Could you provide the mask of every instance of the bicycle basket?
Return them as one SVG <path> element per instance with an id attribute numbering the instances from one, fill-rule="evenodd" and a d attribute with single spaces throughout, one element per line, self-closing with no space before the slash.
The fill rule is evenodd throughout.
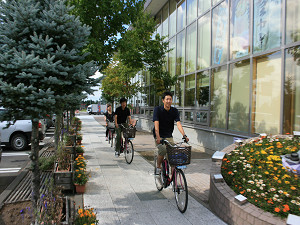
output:
<path id="1" fill-rule="evenodd" d="M 136 131 L 136 127 L 128 127 L 123 129 L 123 134 L 124 138 L 135 138 Z"/>
<path id="2" fill-rule="evenodd" d="M 113 122 L 109 122 L 107 123 L 108 125 L 107 124 L 108 128 L 112 129 L 115 128 L 115 123 Z"/>
<path id="3" fill-rule="evenodd" d="M 191 154 L 191 146 L 180 146 L 172 147 L 167 145 L 167 152 L 170 165 L 178 166 L 181 165 L 185 165 L 190 164 Z"/>

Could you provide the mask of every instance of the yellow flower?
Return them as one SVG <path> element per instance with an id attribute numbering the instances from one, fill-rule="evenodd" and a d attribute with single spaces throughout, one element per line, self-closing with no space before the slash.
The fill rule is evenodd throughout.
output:
<path id="1" fill-rule="evenodd" d="M 267 171 L 265 171 L 265 174 L 269 174 L 269 172 Z"/>
<path id="2" fill-rule="evenodd" d="M 293 186 L 291 186 L 291 190 L 295 190 L 297 189 Z"/>
<path id="3" fill-rule="evenodd" d="M 83 213 L 83 209 L 78 209 L 78 214 L 79 214 Z"/>
<path id="4" fill-rule="evenodd" d="M 290 182 L 289 181 L 285 181 L 285 184 L 290 184 Z"/>

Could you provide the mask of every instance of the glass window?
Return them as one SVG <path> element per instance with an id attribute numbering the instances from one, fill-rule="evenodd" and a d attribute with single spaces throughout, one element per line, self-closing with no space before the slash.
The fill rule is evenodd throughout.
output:
<path id="1" fill-rule="evenodd" d="M 163 29 L 162 34 L 163 36 L 167 36 L 168 34 L 168 15 L 169 7 L 167 3 L 163 8 L 162 13 Z"/>
<path id="2" fill-rule="evenodd" d="M 197 112 L 196 122 L 197 121 L 199 123 L 207 124 L 208 122 L 208 112 L 206 111 L 199 111 L 201 112 Z"/>
<path id="3" fill-rule="evenodd" d="M 158 11 L 160 12 L 156 15 L 155 19 L 157 24 L 157 30 L 156 28 L 157 35 L 158 33 L 161 37 L 162 33 L 162 22 L 161 24 L 162 11 Z"/>
<path id="4" fill-rule="evenodd" d="M 143 98 L 145 99 L 143 99 L 146 106 L 148 106 L 150 102 L 149 101 L 150 97 L 149 99 L 150 92 L 149 94 L 150 87 L 146 87 L 144 88 L 144 92 L 145 94 Z"/>
<path id="5" fill-rule="evenodd" d="M 225 129 L 226 127 L 226 106 L 227 84 L 227 68 L 226 66 L 222 66 L 212 70 L 211 92 L 211 117 L 210 124 L 211 122 L 211 127 L 221 128 Z"/>
<path id="6" fill-rule="evenodd" d="M 186 76 L 185 81 L 185 101 L 184 105 L 187 106 L 195 106 L 195 74 L 191 74 L 193 75 Z"/>
<path id="7" fill-rule="evenodd" d="M 210 21 L 210 15 L 209 13 L 205 15 L 198 20 L 198 47 L 197 66 L 197 70 L 203 69 L 209 67 L 210 65 L 210 39 L 210 33 L 211 35 L 210 28 L 211 30 Z"/>
<path id="8" fill-rule="evenodd" d="M 196 19 L 197 15 L 197 0 L 187 0 L 187 24 L 189 24 L 194 20 Z"/>
<path id="9" fill-rule="evenodd" d="M 177 32 L 178 32 L 184 28 L 186 24 L 186 14 L 185 10 L 186 6 L 184 5 L 186 5 L 185 1 L 183 1 L 178 5 L 177 10 Z"/>
<path id="10" fill-rule="evenodd" d="M 280 115 L 281 93 L 281 61 L 280 52 L 275 53 L 259 57 L 253 59 L 253 91 L 252 96 L 253 100 L 252 107 L 252 133 L 261 133 L 278 134 L 280 125 Z"/>
<path id="11" fill-rule="evenodd" d="M 294 47 L 286 50 L 286 54 L 285 77 L 285 82 L 284 89 L 285 87 L 284 102 L 284 133 L 292 133 L 292 131 L 300 131 L 300 53 L 300 46 Z"/>
<path id="12" fill-rule="evenodd" d="M 187 29 L 187 33 L 186 50 L 186 73 L 189 73 L 195 71 L 196 67 L 196 55 L 197 37 L 196 22 L 192 23 Z"/>
<path id="13" fill-rule="evenodd" d="M 227 59 L 227 48 L 228 42 L 227 44 L 228 36 L 227 38 L 228 30 L 228 1 L 226 0 L 215 8 L 213 10 L 212 21 L 212 36 L 213 34 L 212 41 L 212 64 L 220 64 L 224 63 Z"/>
<path id="14" fill-rule="evenodd" d="M 286 3 L 286 43 L 290 43 L 300 41 L 300 4 L 299 0 L 289 0 L 288 3 L 287 5 Z"/>
<path id="15" fill-rule="evenodd" d="M 178 79 L 176 86 L 176 97 L 175 104 L 181 107 L 183 107 L 184 95 L 184 77 L 182 77 Z"/>
<path id="16" fill-rule="evenodd" d="M 175 71 L 176 55 L 176 39 L 175 37 L 171 39 L 169 39 L 169 48 L 171 51 L 167 54 L 169 54 L 168 63 L 168 70 L 171 76 L 175 76 Z"/>
<path id="17" fill-rule="evenodd" d="M 185 111 L 185 121 L 193 121 L 194 119 L 194 112 L 187 111 L 189 112 Z"/>
<path id="18" fill-rule="evenodd" d="M 184 30 L 178 34 L 177 35 L 177 45 L 176 50 L 177 54 L 176 63 L 176 73 L 177 75 L 181 75 L 185 73 L 185 30 Z"/>
<path id="19" fill-rule="evenodd" d="M 208 107 L 209 103 L 209 71 L 204 71 L 197 73 L 197 82 L 196 91 L 197 107 Z"/>
<path id="20" fill-rule="evenodd" d="M 150 97 L 149 106 L 154 106 L 155 94 L 155 90 L 154 86 L 150 86 Z"/>
<path id="21" fill-rule="evenodd" d="M 211 0 L 198 0 L 198 16 L 200 16 L 202 14 L 211 7 Z"/>
<path id="22" fill-rule="evenodd" d="M 212 2 L 213 6 L 217 4 L 217 3 L 221 1 L 222 0 L 212 0 Z"/>
<path id="23" fill-rule="evenodd" d="M 244 61 L 238 62 L 230 65 L 229 91 L 229 118 L 228 129 L 233 130 L 244 132 L 248 132 L 249 124 L 249 99 L 250 69 L 250 60 L 246 60 Z"/>
<path id="24" fill-rule="evenodd" d="M 231 11 L 230 9 L 231 15 L 230 21 L 231 29 L 231 35 L 230 44 L 231 58 L 235 59 L 236 58 L 242 57 L 248 55 L 250 51 L 249 39 L 250 29 L 250 1 L 248 0 L 232 0 L 231 3 Z"/>
<path id="25" fill-rule="evenodd" d="M 253 42 L 253 51 L 254 53 L 274 48 L 280 46 L 281 38 L 281 0 L 254 0 L 254 7 Z"/>
<path id="26" fill-rule="evenodd" d="M 169 32 L 169 37 L 171 37 L 176 34 L 176 0 L 170 0 L 170 14 L 169 19 L 170 23 Z"/>

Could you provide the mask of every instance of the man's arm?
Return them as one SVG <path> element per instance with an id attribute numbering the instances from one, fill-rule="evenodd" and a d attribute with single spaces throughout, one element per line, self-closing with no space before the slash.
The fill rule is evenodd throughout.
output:
<path id="1" fill-rule="evenodd" d="M 159 121 L 154 121 L 155 131 L 156 139 L 156 143 L 159 144 L 160 144 L 160 139 L 161 141 L 159 131 Z"/>
<path id="2" fill-rule="evenodd" d="M 176 125 L 177 123 L 177 127 L 180 132 L 183 136 L 184 138 L 185 136 L 187 143 L 189 140 L 185 134 L 185 133 L 182 126 L 180 121 L 177 121 Z"/>

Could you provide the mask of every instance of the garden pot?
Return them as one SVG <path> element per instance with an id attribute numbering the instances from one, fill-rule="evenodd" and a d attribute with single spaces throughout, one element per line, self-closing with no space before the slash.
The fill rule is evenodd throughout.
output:
<path id="1" fill-rule="evenodd" d="M 75 184 L 76 189 L 76 193 L 81 194 L 83 194 L 85 191 L 85 185 L 83 185 Z"/>

